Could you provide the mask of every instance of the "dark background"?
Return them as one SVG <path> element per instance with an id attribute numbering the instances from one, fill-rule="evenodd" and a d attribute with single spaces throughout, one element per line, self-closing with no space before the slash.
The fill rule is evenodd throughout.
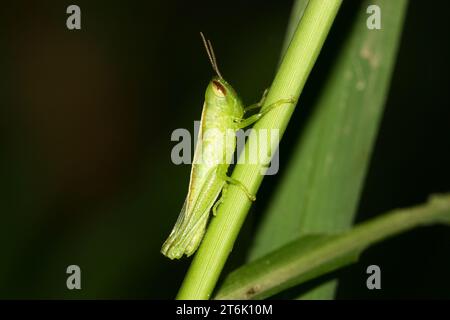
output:
<path id="1" fill-rule="evenodd" d="M 222 72 L 248 104 L 258 100 L 264 88 L 269 86 L 275 71 L 291 7 L 290 1 L 199 1 L 195 3 L 158 1 L 75 1 L 4 1 L 0 15 L 1 40 L 0 65 L 1 69 L 0 159 L 0 298 L 174 298 L 190 260 L 172 262 L 158 253 L 178 214 L 185 196 L 190 168 L 186 165 L 176 166 L 171 163 L 170 152 L 175 143 L 170 141 L 171 132 L 177 128 L 193 129 L 193 120 L 199 119 L 205 87 L 213 74 L 197 33 L 202 30 L 212 39 Z M 361 221 L 393 208 L 421 203 L 432 193 L 449 191 L 449 59 L 447 18 L 450 4 L 444 0 L 428 5 L 411 0 L 391 88 L 356 220 Z M 341 280 L 337 298 L 450 298 L 450 233 L 447 228 L 437 226 L 417 229 L 374 246 L 364 253 L 360 262 L 337 273 Z M 251 234 L 258 222 L 254 211 L 263 212 L 278 178 L 284 174 L 283 165 L 302 127 L 290 125 L 282 144 L 281 171 L 271 184 L 263 184 L 258 197 L 266 200 L 251 212 L 225 273 L 243 262 Z M 331 65 L 358 2 L 346 0 L 316 66 Z M 296 111 L 292 124 L 301 122 L 316 94 L 327 67 L 315 67 L 302 97 L 304 108 Z M 382 291 L 367 291 L 365 269 L 370 264 L 380 265 L 382 272 Z M 66 27 L 66 7 L 71 4 L 80 5 L 82 13 L 82 31 L 69 31 Z M 66 266 L 78 264 L 82 271 L 82 291 L 66 290 Z"/>

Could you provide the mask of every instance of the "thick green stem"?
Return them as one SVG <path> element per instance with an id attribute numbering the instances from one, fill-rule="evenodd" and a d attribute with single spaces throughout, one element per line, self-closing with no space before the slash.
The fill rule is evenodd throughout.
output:
<path id="1" fill-rule="evenodd" d="M 230 186 L 227 197 L 217 212 L 217 217 L 213 218 L 201 245 L 188 271 L 177 297 L 179 299 L 209 299 L 225 263 L 233 247 L 236 238 L 248 212 L 251 204 L 240 188 L 234 186 Z M 274 80 L 265 102 L 265 106 L 281 99 L 292 98 L 297 100 L 304 86 L 308 76 L 317 58 L 341 4 L 342 0 L 311 0 L 299 24 Z M 254 126 L 254 130 L 279 130 L 280 138 L 285 130 L 294 109 L 294 105 L 286 105 L 275 109 L 266 115 Z M 261 173 L 262 165 L 248 164 L 238 164 L 233 173 L 232 177 L 240 181 L 249 189 L 251 193 L 256 194 L 263 178 Z M 248 154 L 249 145 L 254 137 L 250 137 L 242 155 Z M 270 141 L 270 150 L 275 150 L 277 141 Z"/>

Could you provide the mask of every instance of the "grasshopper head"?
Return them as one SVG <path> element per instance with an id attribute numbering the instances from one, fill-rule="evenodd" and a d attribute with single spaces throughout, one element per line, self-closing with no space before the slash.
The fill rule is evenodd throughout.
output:
<path id="1" fill-rule="evenodd" d="M 220 98 L 226 98 L 227 95 L 231 88 L 231 87 L 225 80 L 220 78 L 221 77 L 214 77 L 211 81 L 211 89 L 214 95 Z"/>
<path id="2" fill-rule="evenodd" d="M 235 91 L 230 84 L 227 83 L 220 73 L 217 62 L 211 42 L 204 37 L 203 33 L 200 33 L 208 56 L 213 69 L 217 75 L 211 80 L 206 90 L 205 99 L 209 105 L 217 107 L 234 118 L 241 118 L 243 114 L 243 107 Z"/>
<path id="3" fill-rule="evenodd" d="M 210 82 L 207 88 L 205 95 L 205 99 L 209 105 L 213 105 L 217 107 L 226 112 L 232 116 L 237 118 L 241 117 L 243 112 L 242 105 L 239 98 L 237 94 L 231 85 L 227 83 L 224 79 L 216 75 Z"/>
<path id="4" fill-rule="evenodd" d="M 209 100 L 208 98 L 226 99 L 231 95 L 236 95 L 232 87 L 225 81 L 220 72 L 218 66 L 217 62 L 212 45 L 210 41 L 206 39 L 202 32 L 200 32 L 209 60 L 213 69 L 217 75 L 212 79 L 207 89 L 206 94 L 206 99 Z"/>
<path id="5" fill-rule="evenodd" d="M 207 95 L 213 96 L 217 99 L 223 99 L 227 100 L 232 97 L 236 96 L 236 93 L 230 84 L 229 84 L 222 78 L 218 76 L 216 76 L 211 80 L 207 89 Z"/>

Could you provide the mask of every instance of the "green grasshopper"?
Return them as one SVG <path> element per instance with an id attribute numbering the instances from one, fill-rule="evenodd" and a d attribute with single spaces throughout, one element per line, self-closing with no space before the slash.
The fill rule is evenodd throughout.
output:
<path id="1" fill-rule="evenodd" d="M 232 86 L 225 81 L 219 70 L 211 42 L 205 39 L 204 35 L 200 33 L 212 67 L 216 74 L 207 86 L 201 118 L 200 127 L 191 170 L 188 193 L 181 211 L 175 225 L 168 238 L 162 246 L 161 253 L 171 259 L 180 259 L 185 253 L 188 257 L 196 251 L 204 235 L 211 209 L 215 217 L 217 208 L 224 200 L 229 184 L 235 185 L 241 188 L 251 202 L 257 200 L 240 181 L 227 176 L 228 167 L 231 162 L 236 145 L 236 131 L 254 123 L 275 107 L 290 103 L 294 103 L 294 99 L 282 99 L 266 107 L 263 111 L 244 118 L 245 112 L 262 107 L 266 93 L 260 102 L 245 108 Z M 230 130 L 234 134 L 231 138 L 229 134 Z M 216 201 L 221 192 L 221 198 Z"/>

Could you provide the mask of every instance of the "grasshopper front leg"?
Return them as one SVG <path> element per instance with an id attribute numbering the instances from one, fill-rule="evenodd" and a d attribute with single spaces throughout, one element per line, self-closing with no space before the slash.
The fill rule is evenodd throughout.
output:
<path id="1" fill-rule="evenodd" d="M 239 120 L 237 120 L 236 125 L 236 129 L 241 129 L 251 125 L 252 124 L 256 122 L 269 112 L 275 108 L 281 106 L 285 104 L 291 104 L 295 103 L 295 99 L 291 98 L 287 99 L 281 99 L 267 106 L 264 110 L 249 117 L 245 119 Z M 248 107 L 253 109 L 253 106 Z M 245 110 L 249 110 L 248 108 Z"/>
<path id="2" fill-rule="evenodd" d="M 244 112 L 246 113 L 252 110 L 261 108 L 263 105 L 266 99 L 267 95 L 269 91 L 269 89 L 265 89 L 261 98 L 259 102 L 256 103 L 251 105 L 244 108 Z"/>

